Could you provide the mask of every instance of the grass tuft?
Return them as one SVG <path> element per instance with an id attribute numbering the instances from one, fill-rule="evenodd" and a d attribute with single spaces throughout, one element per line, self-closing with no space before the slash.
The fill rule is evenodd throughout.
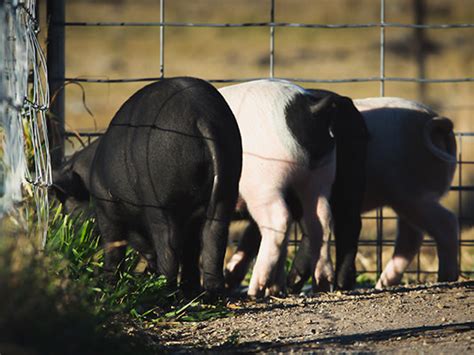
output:
<path id="1" fill-rule="evenodd" d="M 55 354 L 107 353 L 119 346 L 124 350 L 122 340 L 126 340 L 122 335 L 111 337 L 112 328 L 104 326 L 107 319 L 105 312 L 97 312 L 95 307 L 91 307 L 91 301 L 89 292 L 83 283 L 77 282 L 65 277 L 66 271 L 62 260 L 39 253 L 30 240 L 24 237 L 14 238 L 5 237 L 1 239 L 0 252 L 0 353 Z"/>
<path id="2" fill-rule="evenodd" d="M 146 350 L 149 335 L 141 334 L 142 338 L 137 338 L 136 332 L 128 331 L 138 325 L 138 329 L 163 322 L 182 321 L 197 321 L 229 315 L 226 305 L 205 305 L 200 296 L 190 301 L 184 299 L 178 291 L 168 289 L 165 278 L 154 275 L 136 272 L 140 259 L 136 252 L 128 249 L 123 270 L 115 275 L 113 284 L 103 270 L 103 253 L 94 220 L 81 216 L 71 217 L 62 213 L 61 205 L 51 209 L 50 225 L 45 249 L 40 251 L 30 238 L 18 235 L 0 238 L 0 353 L 53 354 L 115 353 L 142 352 Z"/>

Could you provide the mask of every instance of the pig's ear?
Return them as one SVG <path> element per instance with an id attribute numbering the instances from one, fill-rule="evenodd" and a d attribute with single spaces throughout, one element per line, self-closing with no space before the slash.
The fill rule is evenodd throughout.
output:
<path id="1" fill-rule="evenodd" d="M 52 183 L 49 189 L 56 197 L 60 202 L 64 202 L 65 199 L 67 195 L 66 187 L 67 185 L 67 178 L 65 173 L 59 169 L 53 169 L 52 174 Z"/>
<path id="2" fill-rule="evenodd" d="M 317 102 L 310 105 L 310 110 L 313 116 L 321 114 L 327 113 L 332 109 L 336 108 L 335 101 L 335 96 L 333 95 L 327 95 Z"/>
<path id="3" fill-rule="evenodd" d="M 52 177 L 53 187 L 54 185 L 58 186 L 62 186 L 66 185 L 71 182 L 72 178 L 72 173 L 73 175 L 72 169 L 62 167 L 58 169 L 53 169 L 52 173 Z"/>
<path id="4" fill-rule="evenodd" d="M 335 95 L 329 94 L 310 106 L 311 113 L 313 118 L 317 119 L 327 132 L 331 138 L 335 137 L 334 131 L 335 121 L 337 114 L 336 110 L 337 108 L 336 100 L 339 98 Z"/>

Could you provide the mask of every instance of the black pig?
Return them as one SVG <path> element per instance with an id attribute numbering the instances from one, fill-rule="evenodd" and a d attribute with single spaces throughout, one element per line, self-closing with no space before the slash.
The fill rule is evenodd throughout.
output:
<path id="1" fill-rule="evenodd" d="M 82 150 L 76 152 L 69 158 L 58 168 L 53 170 L 52 176 L 53 178 L 52 190 L 57 199 L 63 204 L 65 212 L 69 214 L 77 212 L 79 213 L 88 212 L 90 205 L 90 189 L 89 182 L 90 168 L 99 140 L 97 139 Z"/>
<path id="2" fill-rule="evenodd" d="M 179 268 L 181 264 L 181 285 L 184 291 L 193 292 L 200 288 L 199 256 L 201 255 L 204 289 L 213 293 L 224 289 L 223 262 L 227 242 L 228 226 L 237 200 L 242 161 L 241 136 L 232 112 L 218 91 L 208 83 L 199 79 L 182 77 L 165 79 L 142 88 L 126 101 L 115 115 L 106 132 L 101 138 L 92 163 L 89 183 L 91 195 L 95 202 L 98 225 L 104 242 L 106 270 L 115 271 L 124 257 L 125 247 L 127 243 L 142 253 L 151 265 L 173 285 L 177 283 Z"/>

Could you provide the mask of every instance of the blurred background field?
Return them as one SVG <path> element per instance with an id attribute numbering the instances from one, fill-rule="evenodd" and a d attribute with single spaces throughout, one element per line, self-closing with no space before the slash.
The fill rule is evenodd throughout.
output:
<path id="1" fill-rule="evenodd" d="M 348 29 L 280 28 L 275 28 L 275 76 L 314 79 L 335 79 L 379 76 L 380 28 Z M 165 32 L 165 76 L 187 75 L 210 79 L 265 77 L 269 75 L 269 29 L 265 27 L 233 28 L 198 28 L 166 27 Z M 159 76 L 159 27 L 66 27 L 66 78 L 122 79 Z M 380 2 L 375 0 L 276 0 L 275 22 L 335 24 L 380 23 Z M 265 22 L 270 20 L 270 0 L 195 0 L 167 0 L 165 10 L 165 21 L 171 22 L 220 23 Z M 428 40 L 426 77 L 434 79 L 474 77 L 474 28 L 442 30 L 436 29 L 424 30 Z M 159 0 L 104 0 L 99 2 L 87 0 L 68 0 L 66 4 L 66 22 L 116 21 L 159 22 L 160 17 Z M 472 83 L 453 84 L 427 84 L 428 103 L 456 121 L 456 130 L 472 130 L 470 118 L 474 109 Z M 84 84 L 87 103 L 93 113 L 99 129 L 104 128 L 121 104 L 135 91 L 146 83 L 125 83 L 105 84 Z M 417 77 L 413 29 L 386 28 L 386 77 Z M 425 23 L 472 23 L 474 19 L 474 3 L 470 0 L 427 0 Z M 95 129 L 93 120 L 84 109 L 80 90 L 74 85 L 66 88 L 68 128 L 81 131 Z M 363 83 L 320 84 L 316 86 L 356 98 L 379 96 L 379 82 Z M 413 23 L 413 0 L 408 0 L 386 1 L 386 22 Z M 418 85 L 414 83 L 387 82 L 385 95 L 418 99 Z"/>
<path id="2" fill-rule="evenodd" d="M 165 31 L 164 62 L 165 77 L 187 75 L 210 79 L 238 79 L 269 76 L 269 27 L 213 28 L 167 27 Z M 311 79 L 342 79 L 358 77 L 376 77 L 380 75 L 380 28 L 346 29 L 317 29 L 276 27 L 275 32 L 275 76 Z M 66 30 L 66 78 L 120 79 L 148 77 L 160 77 L 159 27 L 80 27 L 68 26 Z M 102 132 L 114 114 L 123 102 L 146 82 L 134 83 L 82 83 L 85 94 L 85 101 L 93 116 L 88 115 L 79 86 L 66 85 L 66 130 L 76 132 Z M 331 24 L 380 23 L 380 0 L 275 0 L 275 22 Z M 474 28 L 460 29 L 424 29 L 425 41 L 426 78 L 434 79 L 474 77 Z M 166 0 L 165 21 L 170 22 L 219 23 L 270 22 L 270 0 Z M 474 131 L 473 82 L 426 84 L 424 98 L 420 94 L 420 85 L 415 83 L 385 82 L 385 96 L 396 96 L 423 101 L 454 121 L 457 133 Z M 160 16 L 159 0 L 67 0 L 66 5 L 66 22 L 114 21 L 159 22 Z M 385 77 L 419 77 L 416 59 L 416 43 L 413 29 L 397 28 L 386 28 Z M 425 24 L 474 23 L 474 0 L 426 0 Z M 355 98 L 380 96 L 380 82 L 358 83 L 316 84 L 299 83 L 303 86 L 328 89 Z M 414 23 L 413 0 L 388 0 L 386 4 L 385 22 Z M 464 216 L 473 217 L 474 200 L 471 192 L 465 190 L 461 200 L 458 192 L 450 192 L 445 199 L 446 206 L 459 212 L 461 205 Z M 358 259 L 359 270 L 375 270 L 375 247 L 361 247 Z M 435 246 L 424 246 L 420 260 L 423 270 L 437 271 Z M 474 247 L 462 247 L 462 270 L 474 271 Z M 462 148 L 463 160 L 474 161 L 473 137 L 464 137 L 458 148 Z M 474 168 L 465 165 L 461 175 L 456 174 L 453 185 L 474 183 Z M 365 221 L 361 238 L 374 240 L 375 236 L 375 221 Z M 385 239 L 393 241 L 396 221 L 385 220 L 383 230 Z M 463 229 L 462 238 L 473 239 L 474 232 L 467 221 Z M 387 262 L 393 247 L 387 245 L 383 250 L 383 265 Z M 67 154 L 81 147 L 75 139 L 67 145 Z M 39 12 L 45 29 L 45 10 L 43 6 Z M 422 275 L 423 279 L 434 280 L 434 275 Z M 383 215 L 394 215 L 388 209 Z"/>

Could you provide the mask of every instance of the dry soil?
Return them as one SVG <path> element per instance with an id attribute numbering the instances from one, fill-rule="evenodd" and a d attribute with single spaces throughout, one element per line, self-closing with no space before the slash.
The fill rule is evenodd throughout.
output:
<path id="1" fill-rule="evenodd" d="M 360 290 L 346 293 L 336 292 L 307 297 L 272 298 L 262 302 L 237 301 L 229 304 L 234 316 L 205 322 L 174 324 L 170 326 L 163 325 L 146 332 L 156 340 L 158 349 L 175 352 L 332 352 L 447 353 L 465 354 L 474 353 L 474 280 L 466 282 L 400 287 L 382 291 Z"/>

